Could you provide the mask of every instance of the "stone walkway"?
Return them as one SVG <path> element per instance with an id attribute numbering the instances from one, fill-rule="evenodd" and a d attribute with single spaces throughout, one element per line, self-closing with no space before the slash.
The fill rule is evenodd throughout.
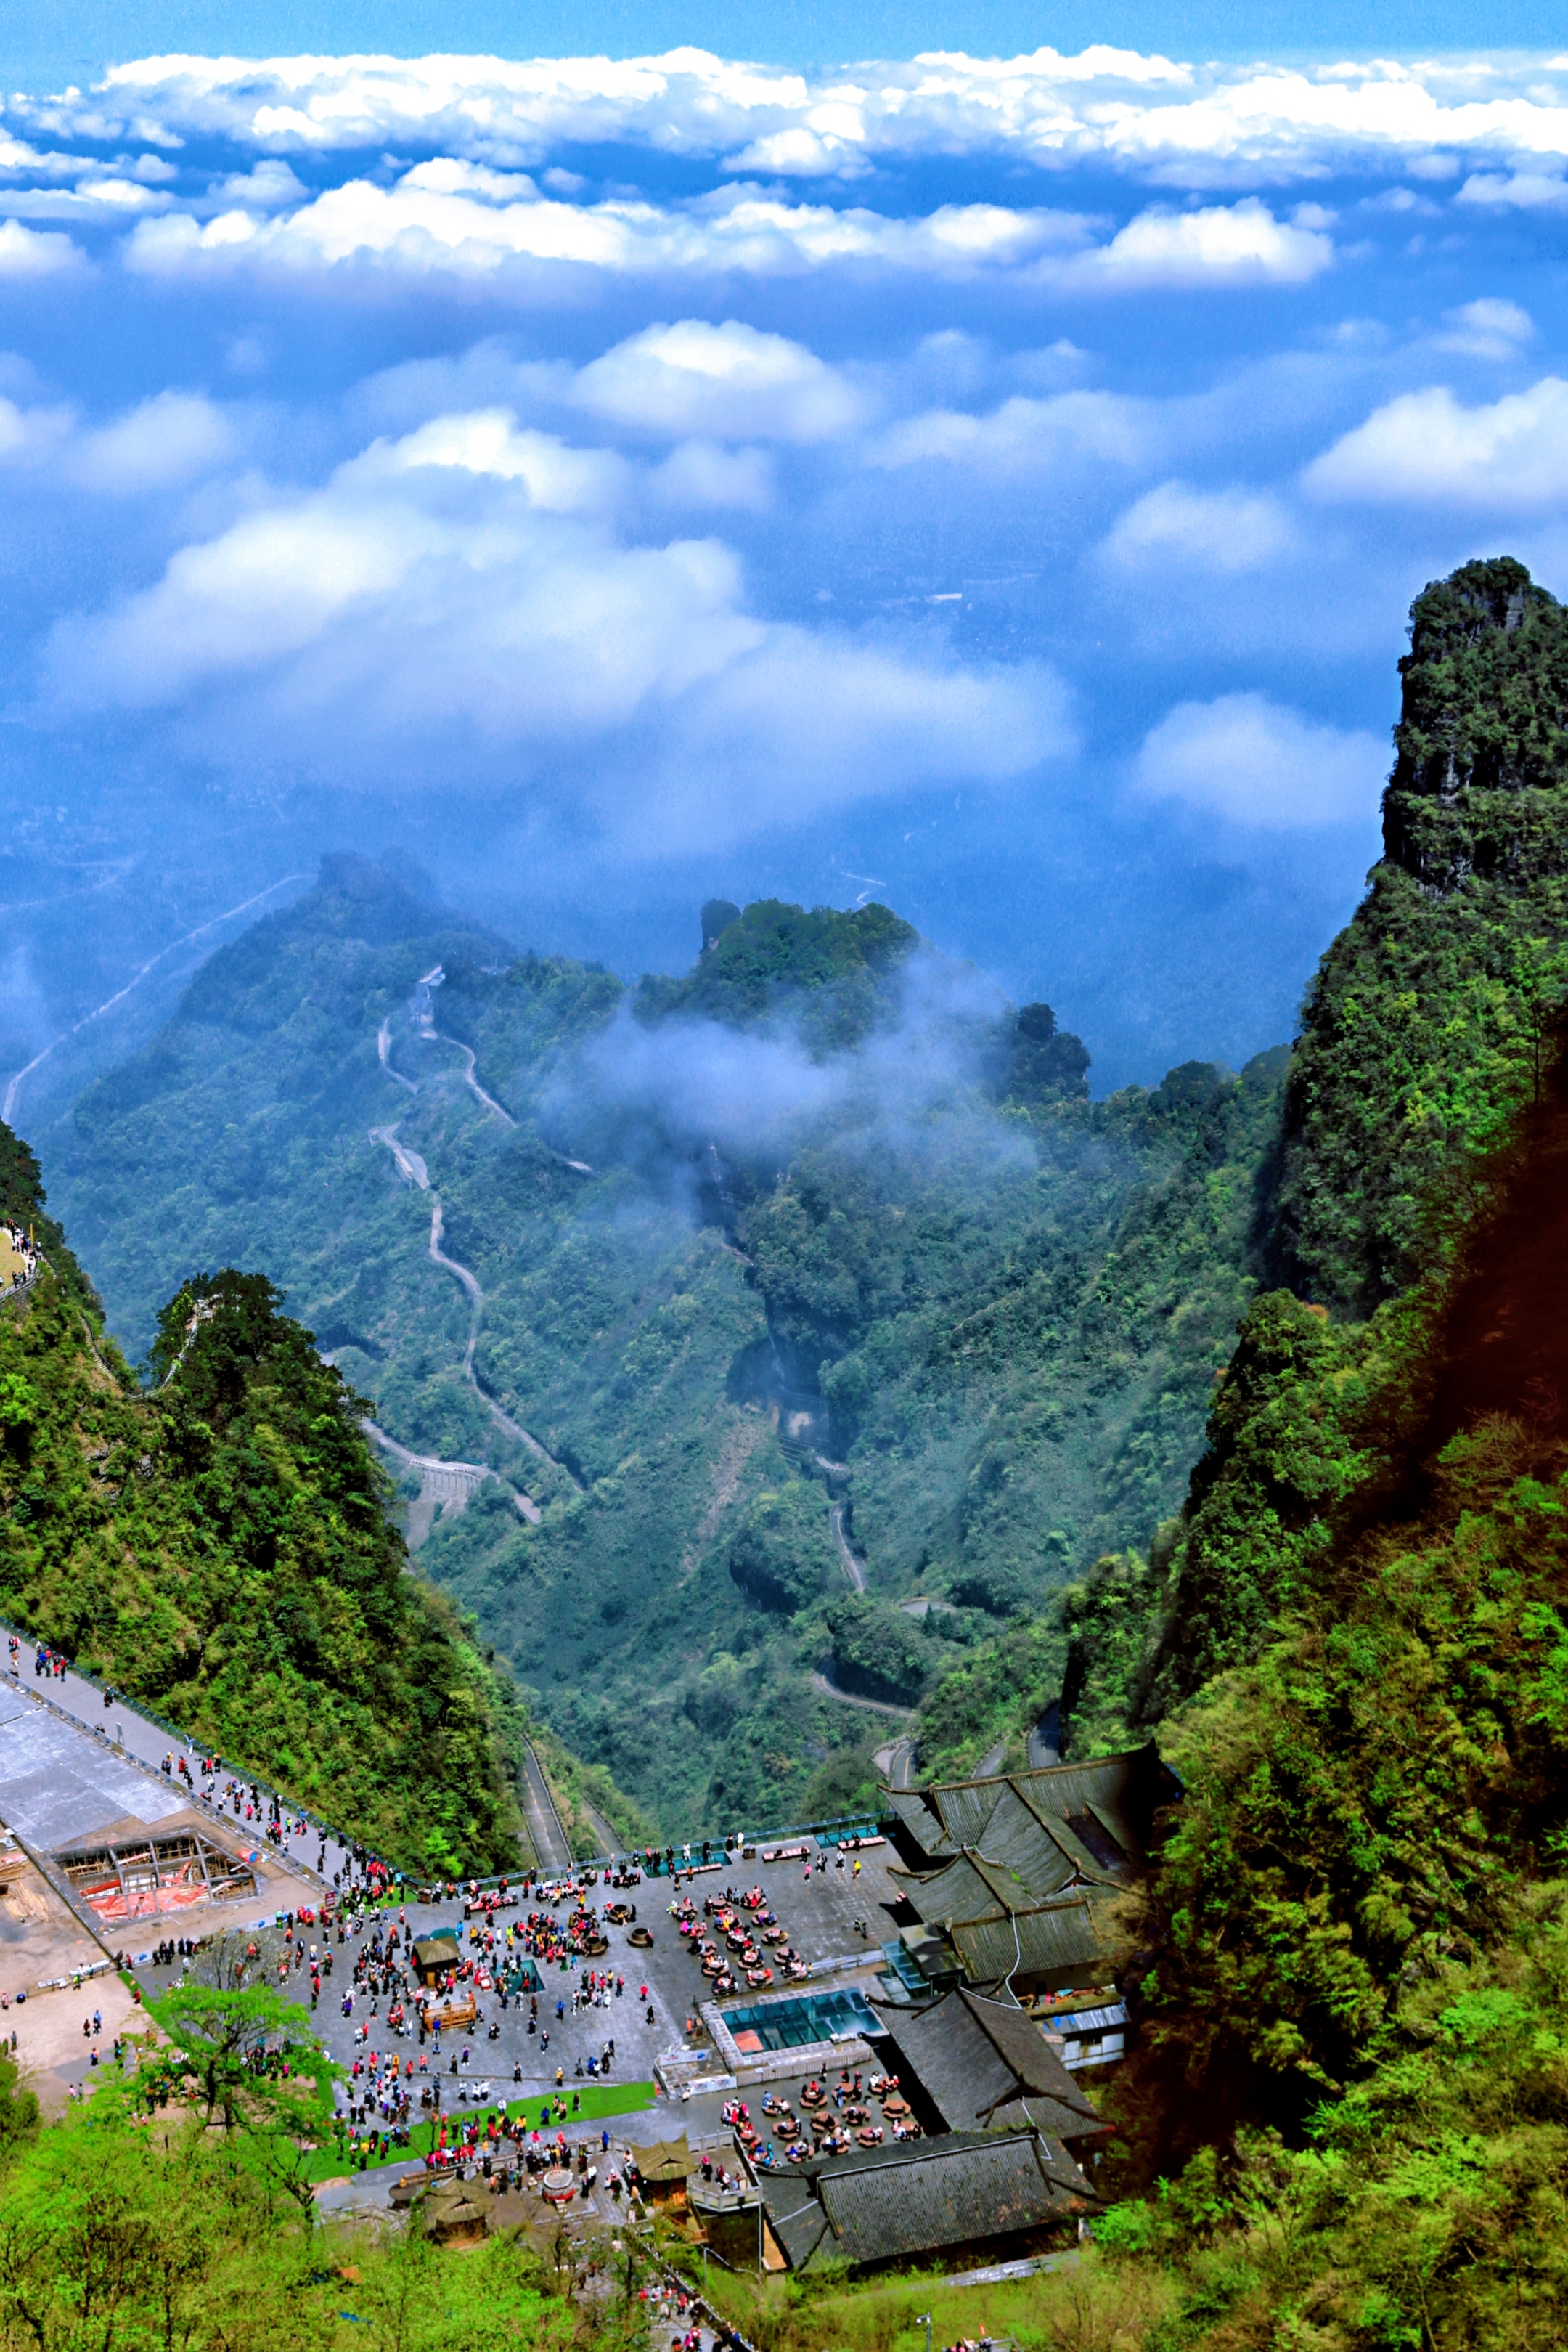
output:
<path id="1" fill-rule="evenodd" d="M 63 1674 L 33 1674 L 36 1642 L 19 1633 L 18 1669 L 9 1671 L 7 1641 L 14 1629 L 0 1622 L 0 1821 L 14 1824 L 26 1841 L 50 1851 L 130 1815 L 149 1824 L 191 1807 L 248 1835 L 268 1859 L 286 1860 L 315 1888 L 349 1866 L 352 1857 L 347 1843 L 311 1825 L 278 1845 L 265 1839 L 265 1815 L 249 1818 L 206 1797 L 196 1766 L 204 1750 L 187 1743 L 117 1695 L 108 1706 L 101 1686 L 68 1667 Z M 193 1787 L 162 1771 L 163 1759 L 183 1753 L 193 1770 Z M 229 1779 L 251 1780 L 239 1766 L 221 1761 L 219 1773 L 204 1784 L 215 1795 Z"/>

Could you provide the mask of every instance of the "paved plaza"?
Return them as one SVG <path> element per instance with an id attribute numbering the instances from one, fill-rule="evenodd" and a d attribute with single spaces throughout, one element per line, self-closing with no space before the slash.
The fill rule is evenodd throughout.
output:
<path id="1" fill-rule="evenodd" d="M 676 1893 L 703 1898 L 761 1885 L 793 1948 L 814 1969 L 806 1984 L 739 1990 L 722 2003 L 726 2011 L 775 1996 L 852 1988 L 880 1991 L 881 1947 L 891 1938 L 898 1888 L 887 1876 L 891 1850 L 880 1843 L 842 1857 L 811 1844 L 809 1854 L 763 1861 L 766 1844 L 705 1871 L 646 1879 L 631 1890 L 589 1885 L 582 1899 L 601 1913 L 612 1899 L 630 1901 L 655 1940 L 650 1951 L 630 1944 L 628 1925 L 604 1924 L 609 1953 L 563 1972 L 546 1964 L 533 2033 L 528 2002 L 480 1994 L 481 2018 L 468 2032 L 421 2044 L 416 2024 L 389 2034 L 386 1998 L 360 1994 L 348 2019 L 340 2006 L 371 1927 L 332 1941 L 334 1974 L 325 1979 L 313 2022 L 329 2053 L 347 2067 L 371 2054 L 413 2057 L 415 2095 L 439 2074 L 444 2110 L 553 2094 L 558 2066 L 570 2092 L 613 2042 L 611 2084 L 648 2083 L 684 2053 L 699 2062 L 685 2071 L 700 2081 L 724 2073 L 724 2061 L 699 2019 L 710 1989 L 669 1910 Z M 222 1924 L 254 1925 L 319 1900 L 315 1832 L 292 1841 L 293 1874 L 247 1822 L 226 1807 L 195 1804 L 184 1785 L 162 1771 L 171 1735 L 72 1672 L 36 1677 L 27 1643 L 15 1673 L 0 1673 L 0 1820 L 43 1854 L 93 1838 L 111 1824 L 178 1824 L 203 1817 L 255 1856 L 261 1885 L 255 1897 L 106 1931 L 108 1944 L 129 1950 L 148 1990 L 162 1990 L 183 1968 L 154 1968 L 150 1956 L 163 1937 L 202 1937 Z M 624 2117 L 614 2128 L 622 2137 L 650 2141 L 685 2127 L 698 2135 L 719 2129 L 721 2096 L 699 2094 Z M 42 1924 L 0 1917 L 0 1966 L 16 1979 L 0 1991 L 30 1990 L 42 1979 Z M 413 1937 L 451 1930 L 471 1952 L 461 1901 L 408 1905 L 401 1916 Z M 573 2015 L 570 1999 L 585 1965 L 621 1982 Z M 571 1897 L 551 1906 L 538 1889 L 495 1916 L 502 1930 L 531 1910 L 551 1908 L 564 1926 Z M 69 2041 L 48 2067 L 67 2078 L 91 2070 Z M 299 1967 L 287 1989 L 308 2004 L 308 1966 Z M 326 1851 L 328 1877 L 349 1859 L 335 1841 Z M 323 1932 L 301 1929 L 307 1947 Z M 66 1920 L 50 1921 L 55 1942 Z"/>
<path id="2" fill-rule="evenodd" d="M 636 1903 L 638 1922 L 654 1934 L 652 1951 L 630 1944 L 631 1927 L 604 1924 L 609 1953 L 563 1970 L 544 1963 L 536 2032 L 529 2034 L 529 2002 L 479 1993 L 480 2020 L 472 2030 L 421 2043 L 414 2022 L 392 2034 L 386 2025 L 389 2000 L 358 1995 L 351 2018 L 341 2016 L 341 1998 L 352 1982 L 354 1958 L 372 1932 L 367 1921 L 359 1935 L 331 1929 L 334 1972 L 324 1983 L 313 2022 L 327 2050 L 341 2063 L 393 2052 L 414 2062 L 416 2084 L 429 2083 L 439 2066 L 445 2111 L 485 2101 L 553 2094 L 558 2066 L 570 2091 L 613 2040 L 611 2083 L 652 2082 L 658 2061 L 683 2051 L 712 2050 L 710 2038 L 685 2030 L 707 1993 L 706 1982 L 671 1916 L 672 1882 L 661 1876 L 625 1892 L 596 1885 L 583 1898 L 601 1911 L 612 1899 Z M 859 1958 L 862 1963 L 774 1993 L 875 1986 L 883 1965 L 880 1948 L 894 1933 L 887 1908 L 898 1893 L 886 1875 L 887 1847 L 864 1850 L 858 1880 L 849 1856 L 841 1871 L 829 1851 L 826 1870 L 812 1870 L 809 1885 L 800 1860 L 765 1864 L 755 1859 L 679 1881 L 698 1900 L 732 1884 L 738 1893 L 760 1882 L 792 1944 L 810 1961 Z M 443 1931 L 457 1935 L 465 1957 L 473 1950 L 461 1901 L 387 1908 L 376 1915 L 384 1924 L 402 1919 L 415 1939 Z M 611 1990 L 573 2018 L 570 1996 L 585 1968 L 623 1980 L 621 1993 Z M 659 2101 L 662 2115 L 644 2135 L 654 2139 L 690 2111 L 700 2119 L 710 2103 Z M 537 1892 L 495 1915 L 498 1930 L 549 1905 Z M 290 1990 L 308 2003 L 308 1965 L 297 1969 Z M 171 1982 L 179 1972 L 142 1968 L 150 1986 Z M 747 2005 L 760 1996 L 748 1990 L 725 2001 L 726 2009 Z M 563 1926 L 571 1907 L 570 1900 L 552 1906 Z M 869 1933 L 863 1940 L 854 1932 L 854 1921 L 864 1918 Z M 301 1928 L 307 1948 L 322 1931 Z M 235 1905 L 235 1919 L 262 1916 Z"/>

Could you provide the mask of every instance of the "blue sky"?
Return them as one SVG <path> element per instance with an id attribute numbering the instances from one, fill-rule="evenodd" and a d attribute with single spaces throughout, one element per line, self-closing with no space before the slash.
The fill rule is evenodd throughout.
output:
<path id="1" fill-rule="evenodd" d="M 1406 606 L 1424 582 L 1473 554 L 1514 551 L 1552 588 L 1568 588 L 1568 373 L 1563 346 L 1568 64 L 1522 11 L 1488 18 L 1508 53 L 1466 53 L 1458 12 L 1321 12 L 1306 55 L 1284 9 L 497 9 L 336 11 L 335 42 L 392 30 L 406 57 L 298 57 L 303 10 L 142 10 L 135 53 L 109 47 L 123 17 L 22 12 L 0 121 L 0 594 L 10 658 L 0 760 L 29 873 L 54 876 L 47 920 L 0 875 L 0 1063 L 13 1066 L 165 942 L 331 846 L 406 845 L 450 892 L 520 940 L 601 954 L 625 969 L 686 961 L 701 896 L 882 897 L 1084 1033 L 1104 1085 L 1200 1052 L 1238 1059 L 1287 1033 L 1304 980 L 1372 861 Z"/>

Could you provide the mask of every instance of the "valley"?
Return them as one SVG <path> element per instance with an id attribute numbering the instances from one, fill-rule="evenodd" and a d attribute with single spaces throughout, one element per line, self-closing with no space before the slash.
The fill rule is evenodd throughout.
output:
<path id="1" fill-rule="evenodd" d="M 831 1814 L 872 1798 L 878 1709 L 907 1712 L 1016 1612 L 1034 1612 L 1133 1521 L 1149 1529 L 1174 1508 L 1249 1285 L 1246 1234 L 1284 1055 L 1265 1056 L 1240 1076 L 1194 1064 L 1156 1089 L 1088 1100 L 1084 1050 L 1038 1007 L 1030 1024 L 876 906 L 848 917 L 765 905 L 738 915 L 685 978 L 625 990 L 606 972 L 517 952 L 434 911 L 379 867 L 340 858 L 308 898 L 210 962 L 151 1052 L 87 1093 L 47 1139 L 50 1179 L 130 1349 L 143 1346 L 153 1305 L 186 1265 L 262 1264 L 373 1414 L 425 1572 L 468 1612 L 570 1750 L 606 1776 L 608 1823 L 683 1836 L 736 1816 Z M 947 1761 L 965 1767 L 1028 1728 L 1028 1696 L 967 1729 Z M 897 1605 L 915 1593 L 943 1603 L 912 1617 Z"/>
<path id="2" fill-rule="evenodd" d="M 932 2180 L 998 2182 L 1027 2140 L 1030 2199 L 976 2189 L 976 2242 L 1092 2218 L 1091 2315 L 1134 2311 L 1125 2341 L 1233 2349 L 1309 2309 L 1291 2342 L 1546 2345 L 1563 2301 L 1563 1790 L 1568 1763 L 1562 1244 L 1568 1149 L 1568 615 L 1508 562 L 1469 565 L 1417 599 L 1386 807 L 1387 853 L 1354 921 L 1330 944 L 1291 1049 L 1092 1099 L 1049 1007 L 1008 1005 L 875 906 L 705 908 L 694 970 L 626 991 L 611 974 L 516 950 L 432 907 L 384 868 L 339 860 L 316 889 L 219 953 L 148 1053 L 98 1082 L 47 1135 L 50 1200 L 37 1161 L 0 1127 L 0 1205 L 18 1277 L 0 1316 L 0 1547 L 5 1611 L 147 1709 L 273 1780 L 271 1828 L 362 1878 L 367 1848 L 440 1881 L 483 1874 L 470 1935 L 498 1963 L 507 1873 L 563 1873 L 581 1906 L 584 1856 L 632 1856 L 618 1885 L 767 1866 L 804 1924 L 780 1925 L 762 1885 L 672 1904 L 627 2045 L 667 2101 L 767 2085 L 792 2156 L 723 2117 L 783 2267 L 809 2271 L 828 2224 L 817 2184 L 873 2195 L 890 2123 Z M 10 1803 L 24 1823 L 150 1798 L 86 1725 L 7 1712 Z M 883 2077 L 882 2127 L 789 2104 L 825 2104 L 819 2074 L 891 2052 L 918 2102 Z M 900 2208 L 856 2242 L 862 2267 L 951 2243 L 948 2221 Z M 962 2102 L 1000 2053 L 1015 2098 L 981 2128 Z M 355 1973 L 390 1998 L 402 1963 L 374 1943 Z M 559 1923 L 531 1913 L 523 1934 L 553 1967 Z M 572 2017 L 624 1996 L 607 1980 L 574 1988 Z M 616 1908 L 630 1956 L 659 1933 Z"/>

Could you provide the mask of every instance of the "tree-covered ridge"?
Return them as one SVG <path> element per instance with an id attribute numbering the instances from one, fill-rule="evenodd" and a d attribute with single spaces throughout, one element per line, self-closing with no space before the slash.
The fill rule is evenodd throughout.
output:
<path id="1" fill-rule="evenodd" d="M 1412 650 L 1405 659 L 1396 761 L 1385 803 L 1385 853 L 1363 907 L 1326 953 L 1308 999 L 1292 1066 L 1270 1245 L 1277 1268 L 1298 1292 L 1359 1317 L 1419 1278 L 1472 1208 L 1479 1161 L 1501 1144 L 1518 1110 L 1537 1097 L 1568 980 L 1568 614 L 1514 562 L 1471 564 L 1417 597 L 1412 612 Z"/>
<path id="2" fill-rule="evenodd" d="M 1391 856 L 1319 975 L 1292 1065 L 1277 1225 L 1259 1236 L 1310 1292 L 1261 1294 L 1244 1318 L 1184 1510 L 1146 1549 L 1106 1556 L 1063 1600 L 1064 1715 L 1071 1755 L 1155 1729 L 1186 1786 L 1127 1949 L 1140 2046 L 1118 2089 L 1134 2182 L 1167 2176 L 1155 2200 L 1122 2208 L 1103 2234 L 1159 2284 L 1165 2345 L 1542 2345 L 1561 2340 L 1563 2208 L 1568 2182 L 1561 2071 L 1561 1859 L 1568 1835 L 1568 1423 L 1561 1271 L 1568 1248 L 1568 1112 L 1562 1024 L 1568 807 L 1557 804 L 1559 609 L 1514 566 L 1471 567 L 1417 600 L 1394 796 L 1429 796 L 1422 875 Z M 1395 809 L 1390 841 L 1404 860 L 1412 823 Z"/>
<path id="3" fill-rule="evenodd" d="M 1401 661 L 1402 710 L 1395 733 L 1396 759 L 1385 800 L 1385 856 L 1433 891 L 1446 895 L 1473 877 L 1524 883 L 1561 870 L 1558 793 L 1568 777 L 1568 612 L 1514 560 L 1471 562 L 1425 591 L 1412 608 L 1411 651 Z"/>
<path id="4" fill-rule="evenodd" d="M 519 1718 L 507 1689 L 473 1648 L 447 1605 L 408 1573 L 402 1540 L 387 1520 L 385 1483 L 358 1424 L 360 1402 L 285 1316 L 266 1279 L 226 1273 L 187 1285 L 164 1312 L 154 1361 L 165 1385 L 141 1394 L 50 1269 L 23 1297 L 0 1307 L 0 1611 L 187 1729 L 410 1868 L 505 1867 L 519 1852 L 514 1785 Z"/>
<path id="5" fill-rule="evenodd" d="M 894 1001 L 898 971 L 921 944 L 915 929 L 876 902 L 847 913 L 823 906 L 810 910 L 778 900 L 762 900 L 745 908 L 706 949 L 693 971 L 682 978 L 645 975 L 635 994 L 635 1012 L 646 1023 L 683 1015 L 741 1024 L 756 1023 L 771 1013 L 783 1012 L 815 1051 L 829 1052 L 853 1044 Z"/>

